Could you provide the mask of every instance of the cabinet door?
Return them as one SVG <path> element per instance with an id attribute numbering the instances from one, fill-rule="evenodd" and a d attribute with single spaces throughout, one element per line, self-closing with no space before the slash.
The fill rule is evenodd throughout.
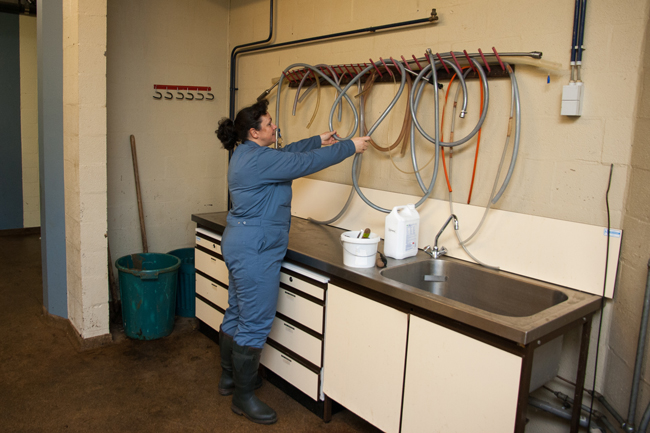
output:
<path id="1" fill-rule="evenodd" d="M 408 315 L 394 309 L 330 284 L 327 293 L 323 388 L 325 394 L 377 427 L 386 432 L 399 432 L 399 427 L 406 348 Z"/>
<path id="2" fill-rule="evenodd" d="M 522 361 L 519 357 L 415 316 L 410 317 L 407 364 L 405 380 L 402 433 L 417 432 L 464 433 L 470 432 L 499 433 L 514 431 L 521 365 Z"/>

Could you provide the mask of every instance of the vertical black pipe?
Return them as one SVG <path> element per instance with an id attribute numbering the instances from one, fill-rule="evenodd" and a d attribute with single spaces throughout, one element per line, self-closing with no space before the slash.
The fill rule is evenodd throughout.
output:
<path id="1" fill-rule="evenodd" d="M 236 57 L 239 53 L 237 50 L 254 45 L 263 44 L 268 42 L 272 39 L 273 33 L 273 0 L 270 0 L 270 9 L 269 34 L 266 39 L 241 45 L 234 47 L 231 53 L 230 74 L 230 90 L 229 113 L 229 117 L 234 121 L 235 113 L 235 93 L 237 89 L 236 87 Z"/>
<path id="2" fill-rule="evenodd" d="M 576 57 L 577 62 L 581 62 L 582 56 L 584 36 L 585 17 L 586 13 L 586 6 L 587 0 L 581 0 L 580 16 L 579 29 L 578 38 L 577 55 L 577 59 Z"/>
<path id="3" fill-rule="evenodd" d="M 574 10 L 574 19 L 572 40 L 571 49 L 571 62 L 572 66 L 576 60 L 577 47 L 578 39 L 579 28 L 580 12 L 580 0 L 576 0 Z"/>

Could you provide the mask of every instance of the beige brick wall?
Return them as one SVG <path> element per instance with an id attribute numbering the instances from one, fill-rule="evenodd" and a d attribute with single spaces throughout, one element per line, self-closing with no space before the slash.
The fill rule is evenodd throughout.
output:
<path id="1" fill-rule="evenodd" d="M 623 228 L 625 232 L 619 272 L 619 285 L 613 308 L 613 320 L 610 340 L 607 373 L 605 380 L 605 389 L 607 397 L 612 399 L 616 408 L 627 416 L 629 408 L 628 404 L 634 366 L 644 294 L 648 276 L 650 255 L 650 44 L 647 39 L 650 35 L 650 28 L 646 27 L 644 39 L 645 43 L 639 68 L 640 82 L 637 93 L 634 117 L 635 122 L 631 132 L 632 142 L 629 185 L 625 202 Z M 646 351 L 635 422 L 637 426 L 650 400 L 650 360 Z"/>

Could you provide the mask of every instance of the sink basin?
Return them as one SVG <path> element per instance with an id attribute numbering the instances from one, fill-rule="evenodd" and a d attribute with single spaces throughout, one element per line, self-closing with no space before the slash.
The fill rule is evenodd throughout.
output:
<path id="1" fill-rule="evenodd" d="M 440 296 L 483 310 L 503 316 L 518 317 L 531 316 L 569 299 L 566 294 L 543 283 L 509 274 L 480 267 L 473 264 L 445 259 L 431 259 L 399 265 L 383 269 L 380 273 L 384 277 L 432 294 Z"/>

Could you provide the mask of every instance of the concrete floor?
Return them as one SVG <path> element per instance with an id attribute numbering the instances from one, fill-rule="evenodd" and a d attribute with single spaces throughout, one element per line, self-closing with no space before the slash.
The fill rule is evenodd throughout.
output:
<path id="1" fill-rule="evenodd" d="M 40 244 L 38 235 L 24 236 L 0 236 L 0 385 L 0 430 L 4 432 L 183 432 L 254 432 L 378 432 L 375 428 L 346 410 L 335 414 L 328 424 L 267 382 L 256 394 L 278 412 L 279 422 L 270 426 L 260 426 L 234 414 L 230 408 L 230 397 L 219 396 L 216 390 L 220 373 L 218 346 L 198 331 L 193 320 L 179 320 L 171 336 L 153 341 L 139 341 L 128 339 L 118 330 L 110 344 L 83 352 L 66 331 L 67 321 L 54 320 L 43 313 Z"/>

